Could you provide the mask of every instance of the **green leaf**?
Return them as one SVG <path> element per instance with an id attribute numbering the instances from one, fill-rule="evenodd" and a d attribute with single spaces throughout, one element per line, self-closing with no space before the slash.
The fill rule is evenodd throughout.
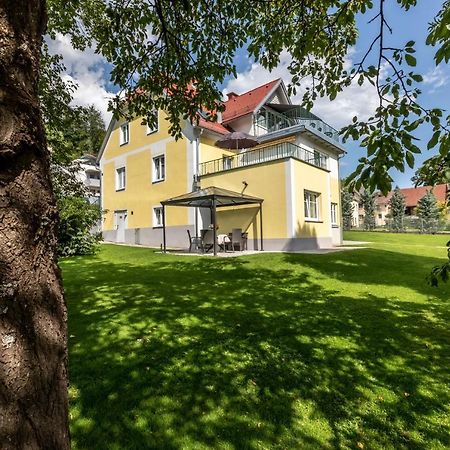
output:
<path id="1" fill-rule="evenodd" d="M 441 132 L 439 131 L 435 131 L 437 132 L 434 132 L 432 137 L 428 143 L 427 146 L 428 149 L 435 147 L 438 142 L 439 137 Z"/>
<path id="2" fill-rule="evenodd" d="M 415 167 L 414 166 L 415 159 L 413 153 L 410 152 L 406 152 L 405 157 L 406 157 L 406 161 L 409 167 L 411 168 Z"/>
<path id="3" fill-rule="evenodd" d="M 411 66 L 416 66 L 417 62 L 415 57 L 409 54 L 406 54 L 405 57 L 405 59 L 408 65 Z"/>

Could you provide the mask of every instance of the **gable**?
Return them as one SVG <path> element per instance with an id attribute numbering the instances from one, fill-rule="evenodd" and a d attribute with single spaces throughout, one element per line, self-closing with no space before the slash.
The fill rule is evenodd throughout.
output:
<path id="1" fill-rule="evenodd" d="M 266 98 L 272 94 L 281 83 L 281 79 L 277 79 L 239 95 L 233 95 L 228 101 L 224 102 L 225 110 L 222 114 L 222 120 L 224 124 L 244 115 L 251 113 L 266 101 Z"/>

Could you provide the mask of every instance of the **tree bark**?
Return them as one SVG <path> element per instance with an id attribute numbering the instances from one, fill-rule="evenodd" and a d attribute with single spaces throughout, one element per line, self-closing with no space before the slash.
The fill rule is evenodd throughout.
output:
<path id="1" fill-rule="evenodd" d="M 39 103 L 38 86 L 40 49 L 47 18 L 44 0 L 0 0 L 0 446 L 1 450 L 34 449 L 69 449 L 67 389 L 67 350 L 66 311 L 56 258 L 56 233 L 58 217 L 49 176 L 49 158 Z"/>

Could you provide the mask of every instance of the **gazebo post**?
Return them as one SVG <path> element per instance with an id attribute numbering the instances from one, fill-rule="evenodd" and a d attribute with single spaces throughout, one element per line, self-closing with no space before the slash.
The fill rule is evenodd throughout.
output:
<path id="1" fill-rule="evenodd" d="M 260 204 L 260 250 L 263 251 L 263 226 L 262 209 L 262 201 Z"/>
<path id="2" fill-rule="evenodd" d="M 162 213 L 163 231 L 163 252 L 166 253 L 166 229 L 165 210 L 165 205 L 162 205 Z"/>
<path id="3" fill-rule="evenodd" d="M 214 197 L 213 196 L 212 203 L 212 212 L 213 232 L 213 242 L 214 256 L 217 256 L 217 239 L 216 220 L 216 202 Z"/>

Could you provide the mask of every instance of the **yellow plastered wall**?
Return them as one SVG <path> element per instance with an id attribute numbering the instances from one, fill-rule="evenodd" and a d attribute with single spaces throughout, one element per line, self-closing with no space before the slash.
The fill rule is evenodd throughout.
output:
<path id="1" fill-rule="evenodd" d="M 142 124 L 142 118 L 138 118 L 130 122 L 129 123 L 129 132 L 130 134 L 129 143 L 124 145 L 120 145 L 120 126 L 126 122 L 123 118 L 115 122 L 106 146 L 102 159 L 108 160 L 115 157 L 128 153 L 133 150 L 139 149 L 140 147 L 148 145 L 170 136 L 168 131 L 169 127 L 169 122 L 166 120 L 167 116 L 164 112 L 159 111 L 158 116 L 158 131 L 147 135 L 147 126 Z"/>
<path id="2" fill-rule="evenodd" d="M 200 142 L 200 153 L 199 158 L 200 162 L 205 162 L 213 160 L 222 158 L 223 155 L 231 156 L 237 153 L 226 149 L 222 149 L 214 145 L 216 141 L 208 137 L 202 136 Z"/>
<path id="3" fill-rule="evenodd" d="M 187 143 L 185 139 L 173 140 L 168 133 L 168 123 L 165 119 L 165 114 L 159 111 L 159 131 L 148 135 L 146 126 L 141 124 L 142 119 L 133 120 L 129 125 L 130 131 L 129 144 L 119 146 L 119 127 L 125 121 L 119 121 L 115 126 L 111 134 L 102 157 L 103 165 L 103 208 L 106 212 L 103 225 L 103 230 L 112 230 L 114 226 L 114 210 L 128 210 L 128 228 L 144 228 L 153 226 L 153 207 L 158 206 L 162 200 L 185 193 L 187 189 Z M 153 165 L 152 144 L 157 144 L 163 140 L 158 146 L 165 152 L 165 181 L 153 183 L 152 179 Z M 188 212 L 186 208 L 168 208 L 166 216 L 167 226 L 184 225 L 188 222 Z M 116 168 L 122 165 L 121 161 L 125 162 L 126 172 L 126 190 L 116 192 Z"/>
<path id="4" fill-rule="evenodd" d="M 247 182 L 248 186 L 245 190 L 245 194 L 265 199 L 263 205 L 263 217 L 264 221 L 263 230 L 264 239 L 287 238 L 286 215 L 286 194 L 285 161 L 276 161 L 276 162 L 252 166 L 245 168 L 205 176 L 201 178 L 201 187 L 215 186 L 239 192 L 244 188 L 243 181 Z M 259 236 L 259 223 L 258 205 L 218 209 L 217 222 L 219 226 L 219 233 L 228 233 L 234 228 L 241 228 L 249 233 L 250 238 Z"/>
<path id="5" fill-rule="evenodd" d="M 296 217 L 294 220 L 294 235 L 299 238 L 318 237 L 326 237 L 330 236 L 330 204 L 329 173 L 325 171 L 299 161 L 293 160 L 294 167 L 295 199 L 295 205 Z M 305 218 L 304 195 L 304 190 L 320 193 L 319 218 L 318 222 L 307 221 Z"/>

